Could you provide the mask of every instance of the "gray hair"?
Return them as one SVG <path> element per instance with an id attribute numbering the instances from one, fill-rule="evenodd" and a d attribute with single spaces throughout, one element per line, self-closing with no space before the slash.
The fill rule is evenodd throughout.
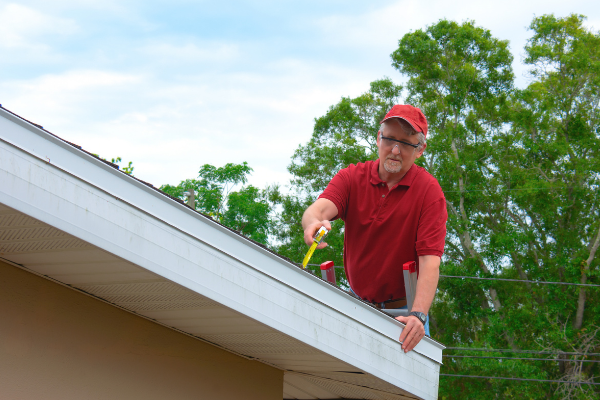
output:
<path id="1" fill-rule="evenodd" d="M 400 118 L 390 118 L 382 123 L 382 126 L 395 121 L 401 128 L 404 132 L 410 136 L 417 135 L 418 140 L 419 150 L 423 148 L 426 143 L 426 139 L 425 135 L 421 132 L 417 132 L 412 126 L 412 125 L 405 120 Z"/>

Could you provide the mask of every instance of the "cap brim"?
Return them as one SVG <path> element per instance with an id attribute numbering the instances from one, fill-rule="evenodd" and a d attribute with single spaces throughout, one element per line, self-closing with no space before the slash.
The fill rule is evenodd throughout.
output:
<path id="1" fill-rule="evenodd" d="M 394 118 L 401 119 L 409 123 L 414 130 L 420 133 L 423 133 L 423 131 L 417 124 L 410 120 L 403 117 L 395 116 L 390 116 L 388 117 L 383 119 L 380 123 L 381 124 L 387 120 Z"/>

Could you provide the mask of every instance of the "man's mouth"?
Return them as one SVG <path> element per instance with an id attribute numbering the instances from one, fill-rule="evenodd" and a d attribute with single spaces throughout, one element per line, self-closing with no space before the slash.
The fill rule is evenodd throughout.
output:
<path id="1" fill-rule="evenodd" d="M 390 173 L 394 174 L 399 172 L 403 165 L 402 159 L 396 159 L 391 157 L 387 157 L 386 160 L 384 164 L 384 169 L 389 173 Z"/>

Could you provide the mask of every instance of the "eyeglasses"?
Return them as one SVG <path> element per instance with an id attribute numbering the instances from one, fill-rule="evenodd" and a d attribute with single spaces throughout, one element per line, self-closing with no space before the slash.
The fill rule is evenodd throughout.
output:
<path id="1" fill-rule="evenodd" d="M 381 135 L 382 144 L 386 147 L 388 148 L 392 148 L 397 145 L 399 146 L 399 149 L 405 152 L 412 152 L 419 147 L 419 144 L 415 144 L 409 143 L 404 141 L 391 138 Z"/>

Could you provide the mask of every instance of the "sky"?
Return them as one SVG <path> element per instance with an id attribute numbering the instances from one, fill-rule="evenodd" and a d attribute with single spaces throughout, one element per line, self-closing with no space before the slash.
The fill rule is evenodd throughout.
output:
<path id="1" fill-rule="evenodd" d="M 314 121 L 343 97 L 355 97 L 369 90 L 369 83 L 387 76 L 399 84 L 405 79 L 392 67 L 390 57 L 403 35 L 445 19 L 461 22 L 471 19 L 500 39 L 510 41 L 517 86 L 524 87 L 528 81 L 526 68 L 522 65 L 523 47 L 531 33 L 527 28 L 535 16 L 551 13 L 561 17 L 574 13 L 587 15 L 586 25 L 597 32 L 600 28 L 600 10 L 595 1 L 483 1 L 458 0 L 454 1 L 336 1 L 191 1 L 37 0 L 13 2 L 0 0 L 0 105 L 63 138 L 105 158 L 122 157 L 125 162 L 133 161 L 134 175 L 157 186 L 196 177 L 200 166 L 207 163 L 217 166 L 246 161 L 254 170 L 249 182 L 258 187 L 276 183 L 286 185 L 290 178 L 287 167 L 295 150 L 311 138 Z"/>

